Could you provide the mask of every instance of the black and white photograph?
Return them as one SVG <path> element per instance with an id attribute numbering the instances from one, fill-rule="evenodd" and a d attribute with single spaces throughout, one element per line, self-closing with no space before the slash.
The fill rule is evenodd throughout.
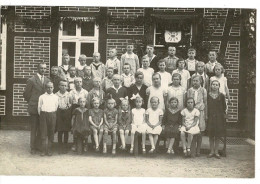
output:
<path id="1" fill-rule="evenodd" d="M 67 4 L 61 1 L 58 5 L 16 4 L 1 3 L 0 70 L 0 176 L 70 176 L 101 177 L 160 177 L 183 178 L 241 178 L 252 179 L 256 177 L 255 168 L 256 71 L 256 31 L 257 8 L 245 8 L 232 6 L 212 7 L 209 3 L 199 7 L 181 6 L 172 4 L 156 6 L 148 5 L 123 4 L 90 5 L 87 1 L 80 5 Z"/>

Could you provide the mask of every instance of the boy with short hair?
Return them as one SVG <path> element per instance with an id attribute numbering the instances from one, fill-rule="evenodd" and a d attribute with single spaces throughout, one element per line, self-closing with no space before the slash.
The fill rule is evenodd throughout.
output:
<path id="1" fill-rule="evenodd" d="M 131 65 L 129 63 L 125 63 L 123 67 L 123 74 L 121 75 L 122 79 L 123 85 L 124 86 L 127 88 L 128 88 L 133 84 L 135 83 L 135 79 L 133 74 L 130 73 L 131 69 Z"/>
<path id="2" fill-rule="evenodd" d="M 107 75 L 102 81 L 101 86 L 103 91 L 106 92 L 109 88 L 113 86 L 113 83 L 112 78 L 114 74 L 114 69 L 111 67 L 110 67 L 106 69 L 106 73 Z"/>
<path id="3" fill-rule="evenodd" d="M 54 87 L 53 92 L 56 93 L 59 89 L 59 83 L 60 81 L 66 79 L 64 78 L 62 78 L 60 74 L 59 70 L 61 71 L 58 66 L 52 66 L 51 71 L 51 77 L 50 77 L 52 82 L 53 82 Z M 65 75 L 63 76 L 65 77 Z"/>
<path id="4" fill-rule="evenodd" d="M 148 45 L 147 44 L 146 49 L 147 54 L 145 56 L 149 58 L 149 65 L 152 69 L 153 67 L 154 72 L 158 72 L 159 71 L 158 64 L 158 59 L 159 61 L 158 57 L 154 54 L 154 46 L 152 45 Z"/>
<path id="5" fill-rule="evenodd" d="M 179 58 L 175 56 L 176 54 L 176 48 L 173 46 L 169 46 L 168 49 L 168 56 L 163 59 L 166 61 L 166 71 L 170 73 L 170 75 L 173 71 L 173 70 L 177 69 L 176 64 L 176 63 Z"/>
<path id="6" fill-rule="evenodd" d="M 86 66 L 83 68 L 84 76 L 82 78 L 82 85 L 83 89 L 87 90 L 89 92 L 93 87 L 93 78 L 91 70 L 91 67 L 90 66 Z"/>
<path id="7" fill-rule="evenodd" d="M 139 63 L 139 59 L 137 55 L 133 52 L 134 48 L 134 45 L 129 43 L 126 48 L 126 53 L 121 56 L 121 73 L 123 73 L 123 67 L 125 63 L 129 63 L 131 67 L 131 74 L 133 74 L 140 68 Z"/>
<path id="8" fill-rule="evenodd" d="M 87 59 L 86 55 L 82 54 L 83 55 L 80 55 L 78 60 L 80 64 L 80 65 L 76 67 L 76 75 L 77 77 L 81 77 L 81 79 L 84 75 L 84 71 L 83 70 L 86 65 L 86 59 Z"/>
<path id="9" fill-rule="evenodd" d="M 109 58 L 106 63 L 106 69 L 109 69 L 107 68 L 112 67 L 114 71 L 114 74 L 121 74 L 121 69 L 120 62 L 117 57 L 117 52 L 116 48 L 113 48 L 109 49 Z"/>
<path id="10" fill-rule="evenodd" d="M 53 88 L 54 90 L 53 83 L 49 81 L 46 85 L 46 93 L 45 93 L 39 97 L 38 109 L 38 113 L 40 117 L 40 128 L 42 143 L 42 151 L 41 156 L 47 155 L 50 156 L 52 155 L 52 145 L 54 138 L 54 133 L 56 122 L 56 113 L 58 106 L 58 99 L 57 95 L 53 94 Z"/>
<path id="11" fill-rule="evenodd" d="M 113 77 L 112 82 L 113 80 L 113 85 L 112 87 L 108 89 L 106 93 L 107 99 L 111 98 L 111 95 L 114 100 L 115 98 L 116 104 L 116 108 L 118 108 L 121 102 L 120 98 L 124 98 L 126 97 L 128 93 L 127 94 L 127 89 L 123 86 L 121 85 L 122 81 L 121 80 L 121 76 L 119 74 L 115 74 Z"/>
<path id="12" fill-rule="evenodd" d="M 93 77 L 98 77 L 102 79 L 105 77 L 105 65 L 99 60 L 101 59 L 100 54 L 99 52 L 94 52 L 93 55 L 93 62 L 90 64 L 91 70 Z"/>
<path id="13" fill-rule="evenodd" d="M 152 76 L 154 72 L 154 69 L 149 67 L 149 58 L 146 56 L 145 55 L 142 59 L 142 68 L 139 68 L 138 71 L 143 73 L 144 76 L 143 83 L 148 87 L 152 85 Z"/>
<path id="14" fill-rule="evenodd" d="M 70 56 L 67 54 L 66 54 L 62 56 L 62 65 L 60 66 L 59 67 L 65 76 L 68 76 L 69 74 L 69 70 L 71 66 L 72 68 L 72 65 L 69 65 L 70 60 Z"/>
<path id="15" fill-rule="evenodd" d="M 185 60 L 186 64 L 186 69 L 190 72 L 190 76 L 192 76 L 196 71 L 196 65 L 198 62 L 195 58 L 196 54 L 196 50 L 194 48 L 190 48 L 189 50 L 188 48 L 188 58 Z"/>

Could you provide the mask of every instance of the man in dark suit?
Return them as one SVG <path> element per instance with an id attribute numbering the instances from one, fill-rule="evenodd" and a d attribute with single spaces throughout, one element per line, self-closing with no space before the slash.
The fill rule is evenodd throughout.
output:
<path id="1" fill-rule="evenodd" d="M 24 92 L 23 95 L 25 99 L 28 103 L 28 111 L 30 115 L 30 121 L 31 131 L 30 140 L 31 154 L 35 154 L 36 153 L 36 149 L 40 149 L 41 147 L 41 142 L 39 126 L 39 122 L 38 105 L 39 96 L 45 93 L 45 85 L 50 81 L 46 76 L 45 78 L 44 74 L 46 70 L 46 64 L 41 62 L 38 66 L 38 70 L 37 74 L 32 77 L 28 79 L 26 87 Z"/>

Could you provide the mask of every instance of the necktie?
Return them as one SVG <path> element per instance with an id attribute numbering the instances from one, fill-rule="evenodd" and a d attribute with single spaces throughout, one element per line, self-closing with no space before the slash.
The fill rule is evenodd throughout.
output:
<path id="1" fill-rule="evenodd" d="M 42 76 L 41 81 L 43 85 L 44 83 L 44 76 Z"/>

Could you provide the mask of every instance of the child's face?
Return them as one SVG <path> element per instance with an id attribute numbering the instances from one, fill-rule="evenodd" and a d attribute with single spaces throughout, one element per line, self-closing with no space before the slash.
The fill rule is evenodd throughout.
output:
<path id="1" fill-rule="evenodd" d="M 152 79 L 154 86 L 160 86 L 161 84 L 161 80 L 159 76 L 160 75 L 154 75 L 152 78 Z"/>
<path id="2" fill-rule="evenodd" d="M 82 80 L 78 80 L 74 81 L 75 85 L 76 88 L 82 88 Z"/>
<path id="3" fill-rule="evenodd" d="M 70 57 L 68 56 L 63 56 L 63 63 L 64 65 L 68 65 L 70 60 Z"/>
<path id="4" fill-rule="evenodd" d="M 99 108 L 100 102 L 96 100 L 96 101 L 93 102 L 93 106 L 95 109 Z"/>
<path id="5" fill-rule="evenodd" d="M 79 104 L 81 108 L 85 107 L 86 103 L 86 100 L 84 99 L 80 99 L 79 102 Z"/>
<path id="6" fill-rule="evenodd" d="M 116 52 L 115 49 L 110 49 L 109 52 L 109 57 L 112 58 L 116 56 Z"/>
<path id="7" fill-rule="evenodd" d="M 143 75 L 138 75 L 135 79 L 137 85 L 141 85 L 143 82 Z"/>
<path id="8" fill-rule="evenodd" d="M 113 76 L 113 70 L 111 69 L 109 69 L 108 68 L 107 73 L 108 78 L 112 78 Z"/>
<path id="9" fill-rule="evenodd" d="M 152 47 L 147 46 L 146 50 L 147 54 L 153 54 L 154 50 L 154 48 Z"/>
<path id="10" fill-rule="evenodd" d="M 97 88 L 99 88 L 101 83 L 101 81 L 99 80 L 93 80 L 93 86 Z"/>
<path id="11" fill-rule="evenodd" d="M 114 104 L 114 100 L 108 100 L 107 105 L 108 108 L 110 109 L 114 108 L 115 102 Z"/>
<path id="12" fill-rule="evenodd" d="M 76 74 L 76 69 L 73 67 L 71 67 L 69 71 L 70 75 L 70 76 L 74 77 Z"/>
<path id="13" fill-rule="evenodd" d="M 173 85 L 175 86 L 179 86 L 180 84 L 180 78 L 176 76 L 177 77 L 173 77 Z"/>
<path id="14" fill-rule="evenodd" d="M 218 82 L 214 81 L 216 82 L 212 82 L 211 87 L 213 91 L 215 91 L 219 90 L 219 86 L 220 87 Z"/>
<path id="15" fill-rule="evenodd" d="M 84 69 L 84 74 L 88 76 L 91 76 L 91 69 L 87 68 Z"/>
<path id="16" fill-rule="evenodd" d="M 189 59 L 194 59 L 194 58 L 196 55 L 195 51 L 189 51 L 188 54 Z"/>
<path id="17" fill-rule="evenodd" d="M 172 100 L 169 105 L 170 105 L 171 108 L 177 108 L 178 106 L 178 101 L 176 100 Z"/>
<path id="18" fill-rule="evenodd" d="M 193 87 L 197 88 L 200 87 L 200 81 L 198 77 L 194 78 L 192 81 Z"/>
<path id="19" fill-rule="evenodd" d="M 52 83 L 48 83 L 46 86 L 46 90 L 48 94 L 54 93 L 53 92 L 53 84 Z"/>
<path id="20" fill-rule="evenodd" d="M 180 69 L 184 69 L 185 63 L 182 59 L 180 62 L 179 60 L 178 68 Z"/>
<path id="21" fill-rule="evenodd" d="M 150 103 L 151 103 L 151 107 L 154 109 L 158 108 L 159 102 L 158 98 L 153 98 Z"/>
<path id="22" fill-rule="evenodd" d="M 202 74 L 204 71 L 204 65 L 200 64 L 198 64 L 197 69 L 198 73 Z"/>
<path id="23" fill-rule="evenodd" d="M 215 74 L 216 76 L 220 76 L 222 74 L 221 71 L 221 67 L 215 67 Z"/>
<path id="24" fill-rule="evenodd" d="M 100 61 L 100 55 L 98 54 L 94 54 L 93 57 L 93 61 L 97 63 Z"/>
<path id="25" fill-rule="evenodd" d="M 194 107 L 194 103 L 192 99 L 189 99 L 187 102 L 187 108 L 189 109 L 193 109 Z"/>
<path id="26" fill-rule="evenodd" d="M 86 58 L 80 57 L 78 61 L 79 61 L 81 66 L 87 65 L 86 64 Z"/>
<path id="27" fill-rule="evenodd" d="M 149 66 L 149 62 L 148 59 L 144 59 L 143 58 L 142 63 L 143 68 L 147 68 Z"/>
<path id="28" fill-rule="evenodd" d="M 114 79 L 113 77 L 113 82 L 114 86 L 118 87 L 121 83 L 121 81 L 120 77 L 115 77 Z"/>
<path id="29" fill-rule="evenodd" d="M 129 74 L 130 72 L 130 66 L 129 65 L 125 65 L 123 68 L 125 74 Z"/>
<path id="30" fill-rule="evenodd" d="M 132 45 L 127 45 L 127 49 L 126 47 L 128 53 L 132 53 L 134 49 L 134 46 Z"/>
<path id="31" fill-rule="evenodd" d="M 58 68 L 52 68 L 51 70 L 51 74 L 54 76 L 57 76 L 58 74 Z"/>
<path id="32" fill-rule="evenodd" d="M 214 52 L 209 52 L 209 57 L 210 61 L 214 62 L 216 59 L 216 53 Z"/>
<path id="33" fill-rule="evenodd" d="M 60 82 L 59 87 L 59 88 L 62 93 L 66 92 L 67 88 L 67 82 Z"/>
<path id="34" fill-rule="evenodd" d="M 169 47 L 168 50 L 168 55 L 173 57 L 173 55 L 174 57 L 176 53 L 176 49 L 173 47 Z"/>
<path id="35" fill-rule="evenodd" d="M 158 66 L 161 72 L 164 72 L 166 67 L 165 62 L 163 62 L 158 65 L 160 66 Z"/>
<path id="36" fill-rule="evenodd" d="M 126 102 L 122 102 L 121 105 L 122 110 L 127 111 L 128 109 L 128 103 Z"/>
<path id="37" fill-rule="evenodd" d="M 137 108 L 141 108 L 142 104 L 142 100 L 139 98 L 135 100 L 135 104 Z"/>

